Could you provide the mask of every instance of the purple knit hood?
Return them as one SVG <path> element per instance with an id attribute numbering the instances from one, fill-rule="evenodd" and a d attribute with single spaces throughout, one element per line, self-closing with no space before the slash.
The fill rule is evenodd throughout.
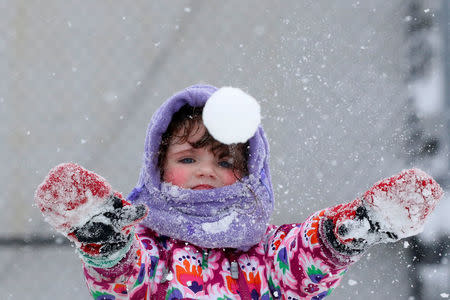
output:
<path id="1" fill-rule="evenodd" d="M 196 85 L 187 88 L 168 99 L 154 114 L 149 124 L 146 137 L 143 163 L 138 183 L 129 196 L 129 200 L 134 203 L 145 203 L 149 208 L 149 214 L 142 224 L 161 234 L 207 248 L 231 248 L 246 249 L 260 242 L 268 224 L 273 208 L 273 194 L 268 164 L 269 156 L 269 147 L 263 130 L 260 125 L 255 134 L 249 141 L 250 145 L 248 163 L 249 175 L 231 185 L 208 190 L 197 190 L 183 189 L 160 181 L 160 172 L 157 166 L 159 149 L 163 134 L 166 130 L 171 120 L 173 114 L 186 104 L 196 107 L 202 107 L 218 88 L 207 85 Z"/>

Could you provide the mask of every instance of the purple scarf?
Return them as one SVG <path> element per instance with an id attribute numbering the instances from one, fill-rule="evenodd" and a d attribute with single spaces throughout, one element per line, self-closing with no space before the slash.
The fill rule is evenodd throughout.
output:
<path id="1" fill-rule="evenodd" d="M 161 182 L 159 169 L 157 168 L 158 152 L 162 135 L 166 130 L 173 114 L 186 104 L 197 107 L 204 105 L 211 95 L 217 88 L 205 85 L 195 85 L 187 88 L 167 100 L 154 114 L 149 125 L 146 138 L 143 165 L 138 183 L 129 196 L 129 200 L 134 203 L 144 203 L 150 208 L 149 214 L 142 224 L 154 230 L 160 234 L 191 243 L 201 247 L 212 248 L 230 248 L 247 249 L 260 242 L 266 230 L 273 208 L 273 194 L 268 165 L 269 153 L 268 144 L 261 126 L 249 141 L 250 146 L 248 163 L 249 175 L 232 185 L 208 190 L 196 190 L 184 189 L 165 183 Z"/>

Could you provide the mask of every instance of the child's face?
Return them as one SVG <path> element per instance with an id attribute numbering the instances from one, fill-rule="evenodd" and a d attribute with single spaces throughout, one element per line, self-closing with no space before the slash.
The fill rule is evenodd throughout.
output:
<path id="1" fill-rule="evenodd" d="M 178 143 L 176 137 L 170 141 L 164 165 L 163 181 L 167 182 L 185 189 L 196 189 L 196 190 L 217 188 L 233 184 L 238 180 L 233 172 L 231 158 L 227 156 L 219 158 L 218 154 L 214 154 L 210 149 L 205 147 L 199 148 L 193 148 L 190 143 L 195 143 L 202 137 L 205 131 L 204 125 L 200 124 L 198 130 L 194 130 L 185 143 Z"/>

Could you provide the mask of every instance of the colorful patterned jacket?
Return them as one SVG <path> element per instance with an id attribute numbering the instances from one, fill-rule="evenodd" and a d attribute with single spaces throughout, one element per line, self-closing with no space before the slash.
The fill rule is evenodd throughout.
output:
<path id="1" fill-rule="evenodd" d="M 322 299 L 336 288 L 349 265 L 357 260 L 360 255 L 350 256 L 338 252 L 320 237 L 321 225 L 330 209 L 316 213 L 303 223 L 278 226 L 270 225 L 262 241 L 245 252 L 238 252 L 232 249 L 207 249 L 159 235 L 150 229 L 143 227 L 136 228 L 135 238 L 130 249 L 122 260 L 111 268 L 100 268 L 84 263 L 84 272 L 88 287 L 94 299 L 140 299 L 290 299 Z"/>

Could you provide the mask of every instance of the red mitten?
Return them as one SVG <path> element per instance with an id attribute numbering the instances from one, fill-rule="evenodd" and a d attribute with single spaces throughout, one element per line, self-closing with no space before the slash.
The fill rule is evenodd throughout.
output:
<path id="1" fill-rule="evenodd" d="M 443 190 L 433 178 L 419 169 L 411 169 L 403 171 L 396 175 L 378 182 L 360 197 L 348 204 L 340 205 L 330 210 L 327 216 L 328 220 L 325 224 L 325 232 L 333 231 L 333 235 L 328 232 L 327 237 L 335 248 L 363 249 L 370 245 L 382 242 L 391 242 L 417 234 L 423 231 L 423 227 L 427 216 L 432 212 L 443 194 Z"/>
<path id="2" fill-rule="evenodd" d="M 35 195 L 35 202 L 43 214 L 46 221 L 58 231 L 74 242 L 84 252 L 92 256 L 103 255 L 108 255 L 126 245 L 133 227 L 147 215 L 148 210 L 145 205 L 135 206 L 124 200 L 121 194 L 113 191 L 111 187 L 104 178 L 73 163 L 64 163 L 52 169 L 44 181 L 37 189 Z"/>
<path id="3" fill-rule="evenodd" d="M 409 237 L 422 232 L 427 217 L 433 210 L 443 195 L 443 190 L 433 178 L 421 170 L 417 169 L 411 169 L 403 171 L 397 175 L 383 180 L 377 183 L 363 195 L 363 201 L 368 210 L 369 217 L 380 223 L 381 229 L 390 231 L 396 234 L 399 239 Z"/>

